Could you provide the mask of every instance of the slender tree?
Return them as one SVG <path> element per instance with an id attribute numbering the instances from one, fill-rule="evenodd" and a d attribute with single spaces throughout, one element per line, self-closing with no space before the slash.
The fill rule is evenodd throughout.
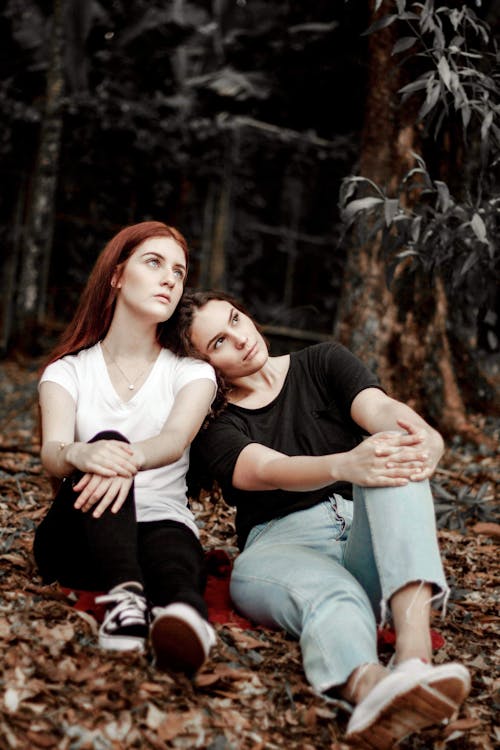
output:
<path id="1" fill-rule="evenodd" d="M 45 106 L 40 129 L 40 137 L 36 161 L 31 182 L 23 240 L 20 244 L 23 260 L 18 288 L 16 328 L 28 345 L 32 344 L 30 333 L 35 333 L 45 314 L 47 283 L 51 255 L 54 220 L 54 203 L 57 183 L 63 124 L 63 100 L 64 88 L 63 65 L 63 20 L 64 0 L 54 0 L 53 7 L 51 41 L 47 75 Z"/>
<path id="2" fill-rule="evenodd" d="M 457 244 L 454 263 L 462 265 L 464 275 L 475 263 L 469 258 L 478 242 L 484 247 L 488 242 L 485 223 L 478 208 L 456 207 L 442 181 L 432 185 L 424 163 L 416 154 L 423 148 L 427 134 L 423 124 L 425 116 L 433 112 L 435 133 L 440 130 L 447 110 L 446 95 L 451 92 L 453 105 L 467 126 L 474 113 L 469 106 L 477 99 L 466 94 L 460 74 L 469 81 L 470 71 L 464 74 L 464 63 L 454 71 L 445 54 L 445 36 L 432 3 L 415 4 L 407 11 L 405 2 L 387 3 L 380 9 L 380 0 L 372 4 L 374 15 L 369 50 L 369 79 L 358 177 L 350 181 L 341 198 L 350 220 L 363 219 L 365 230 L 351 246 L 348 257 L 338 331 L 340 338 L 371 363 L 389 389 L 424 412 L 449 433 L 459 432 L 473 437 L 477 434 L 469 421 L 457 373 L 454 347 L 449 336 L 449 313 L 447 289 L 443 278 L 444 260 L 439 256 L 443 238 L 435 221 L 427 236 L 425 252 L 432 257 L 419 264 L 415 262 L 422 224 L 423 216 L 412 212 L 412 206 L 435 189 L 447 242 L 446 253 L 454 253 L 453 240 Z M 398 16 L 421 29 L 432 28 L 437 41 L 429 54 L 436 67 L 413 81 L 407 67 L 395 63 L 394 53 L 405 51 L 419 42 L 418 36 L 399 37 L 394 21 Z M 486 103 L 480 112 L 484 144 L 488 142 L 488 123 L 495 128 Z M 401 92 L 409 94 L 421 90 L 426 92 L 423 105 L 417 109 L 418 100 L 411 97 L 401 104 Z M 371 194 L 351 201 L 360 184 L 373 190 Z M 444 220 L 460 225 L 460 232 L 448 231 Z M 447 8 L 452 24 L 458 24 L 462 19 Z M 397 6 L 395 14 L 385 15 L 388 5 Z M 468 254 L 465 260 L 459 256 L 460 244 Z M 403 221 L 408 231 L 403 239 L 400 230 Z M 411 180 L 417 173 L 422 178 L 418 184 Z M 435 107 L 440 100 L 444 107 Z"/>

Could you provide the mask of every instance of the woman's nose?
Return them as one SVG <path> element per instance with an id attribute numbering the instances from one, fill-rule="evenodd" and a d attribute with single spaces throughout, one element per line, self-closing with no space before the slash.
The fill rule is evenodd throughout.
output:
<path id="1" fill-rule="evenodd" d="M 176 280 L 176 278 L 174 274 L 173 269 L 167 269 L 164 276 L 162 283 L 167 285 L 172 288 L 175 284 Z"/>
<path id="2" fill-rule="evenodd" d="M 247 342 L 248 341 L 248 337 L 244 334 L 235 334 L 235 340 L 237 348 L 243 348 Z"/>

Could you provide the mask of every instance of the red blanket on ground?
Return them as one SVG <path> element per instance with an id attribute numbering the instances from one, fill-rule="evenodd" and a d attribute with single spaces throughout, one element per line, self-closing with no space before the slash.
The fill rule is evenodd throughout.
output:
<path id="1" fill-rule="evenodd" d="M 208 552 L 206 556 L 208 576 L 205 595 L 210 623 L 224 625 L 232 625 L 245 629 L 256 628 L 252 623 L 238 614 L 234 609 L 230 596 L 229 587 L 232 562 L 228 554 L 223 550 L 213 550 Z M 93 615 L 100 623 L 104 615 L 104 605 L 96 604 L 95 599 L 101 592 L 79 591 L 61 587 L 62 592 L 72 601 L 75 608 Z M 393 628 L 378 629 L 378 644 L 380 648 L 395 645 L 395 634 Z M 431 629 L 432 646 L 435 651 L 444 645 L 443 636 Z"/>

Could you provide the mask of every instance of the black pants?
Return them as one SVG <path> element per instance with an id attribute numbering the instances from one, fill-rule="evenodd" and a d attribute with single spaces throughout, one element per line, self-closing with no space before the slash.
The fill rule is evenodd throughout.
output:
<path id="1" fill-rule="evenodd" d="M 190 604 L 207 619 L 207 609 L 203 596 L 206 579 L 203 549 L 195 534 L 182 523 L 168 520 L 137 522 L 136 518 L 133 485 L 120 511 L 114 515 L 108 508 L 98 519 L 73 507 L 77 496 L 72 488 L 82 475 L 78 472 L 64 480 L 47 514 L 36 530 L 34 542 L 34 556 L 44 583 L 58 582 L 65 587 L 94 591 L 107 591 L 117 584 L 129 581 L 140 581 L 144 586 L 146 595 L 152 604 L 164 606 L 174 601 Z M 124 439 L 119 433 L 105 432 L 96 436 L 92 442 L 99 439 Z"/>

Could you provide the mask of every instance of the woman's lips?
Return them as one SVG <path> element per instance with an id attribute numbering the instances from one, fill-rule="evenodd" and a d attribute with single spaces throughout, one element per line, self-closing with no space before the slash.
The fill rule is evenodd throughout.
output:
<path id="1" fill-rule="evenodd" d="M 243 361 L 247 361 L 252 358 L 256 351 L 257 347 L 257 341 L 248 351 L 245 356 L 244 355 Z"/>

